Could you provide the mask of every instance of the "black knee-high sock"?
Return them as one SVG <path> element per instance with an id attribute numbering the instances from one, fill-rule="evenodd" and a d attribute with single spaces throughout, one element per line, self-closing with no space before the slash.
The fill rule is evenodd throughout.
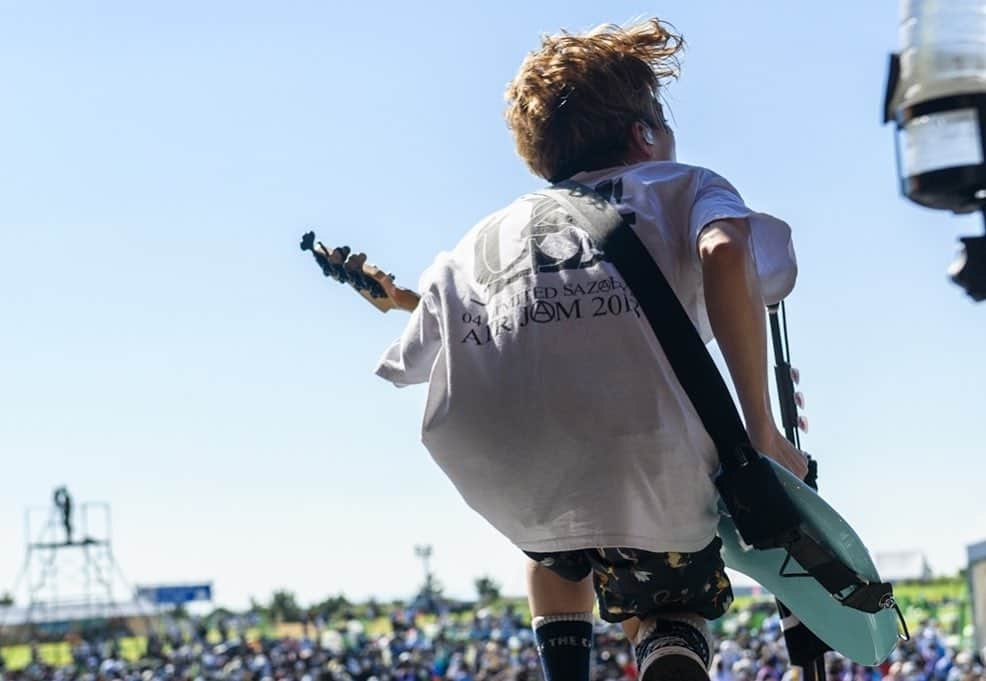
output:
<path id="1" fill-rule="evenodd" d="M 590 672 L 592 641 L 593 636 L 592 613 L 574 613 L 534 618 L 532 624 L 544 675 L 546 681 L 588 681 Z"/>

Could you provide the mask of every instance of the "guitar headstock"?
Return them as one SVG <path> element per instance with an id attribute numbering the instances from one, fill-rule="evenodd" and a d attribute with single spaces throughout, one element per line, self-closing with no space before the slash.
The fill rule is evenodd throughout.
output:
<path id="1" fill-rule="evenodd" d="M 394 276 L 384 272 L 374 265 L 366 263 L 367 257 L 364 253 L 353 253 L 348 246 L 328 248 L 321 241 L 316 241 L 314 232 L 307 232 L 302 238 L 300 245 L 302 251 L 311 251 L 323 274 L 341 283 L 349 285 L 378 310 L 386 312 L 392 309 L 413 309 L 417 302 L 417 295 L 406 289 L 395 287 Z"/>

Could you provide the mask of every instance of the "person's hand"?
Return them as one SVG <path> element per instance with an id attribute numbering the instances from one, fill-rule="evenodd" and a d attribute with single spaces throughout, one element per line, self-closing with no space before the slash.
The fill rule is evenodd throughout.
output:
<path id="1" fill-rule="evenodd" d="M 382 313 L 392 309 L 414 311 L 420 300 L 419 295 L 412 290 L 399 287 L 394 284 L 393 275 L 387 274 L 378 267 L 367 263 L 367 256 L 363 253 L 353 253 L 347 245 L 330 249 L 321 242 L 315 240 L 314 232 L 308 232 L 303 235 L 300 245 L 301 250 L 311 251 L 324 274 L 342 283 L 348 284 Z"/>
<path id="2" fill-rule="evenodd" d="M 808 462 L 805 454 L 788 441 L 777 429 L 771 429 L 765 436 L 754 438 L 752 444 L 758 451 L 782 465 L 800 480 L 804 480 L 808 472 Z"/>

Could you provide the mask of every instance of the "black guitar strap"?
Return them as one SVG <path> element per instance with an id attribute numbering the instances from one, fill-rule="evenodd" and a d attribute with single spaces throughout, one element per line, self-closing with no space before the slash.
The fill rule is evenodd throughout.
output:
<path id="1" fill-rule="evenodd" d="M 744 465 L 752 449 L 748 435 L 722 377 L 693 324 L 663 274 L 633 230 L 625 222 L 623 217 L 604 197 L 588 187 L 569 180 L 542 192 L 563 206 L 568 214 L 582 218 L 581 228 L 588 232 L 595 244 L 615 266 L 634 295 L 661 344 L 671 366 L 720 454 L 723 466 L 732 468 Z"/>

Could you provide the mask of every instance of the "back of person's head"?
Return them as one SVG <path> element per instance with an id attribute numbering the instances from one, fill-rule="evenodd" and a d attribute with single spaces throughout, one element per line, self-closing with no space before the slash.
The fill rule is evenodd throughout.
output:
<path id="1" fill-rule="evenodd" d="M 666 126 L 658 99 L 663 83 L 678 76 L 678 54 L 683 46 L 683 39 L 657 18 L 626 27 L 603 25 L 583 34 L 562 33 L 543 37 L 540 49 L 529 54 L 506 91 L 506 119 L 515 139 L 517 151 L 534 173 L 551 181 L 564 179 L 580 171 L 598 169 L 620 164 L 627 150 L 630 127 L 641 121 L 660 130 Z"/>

